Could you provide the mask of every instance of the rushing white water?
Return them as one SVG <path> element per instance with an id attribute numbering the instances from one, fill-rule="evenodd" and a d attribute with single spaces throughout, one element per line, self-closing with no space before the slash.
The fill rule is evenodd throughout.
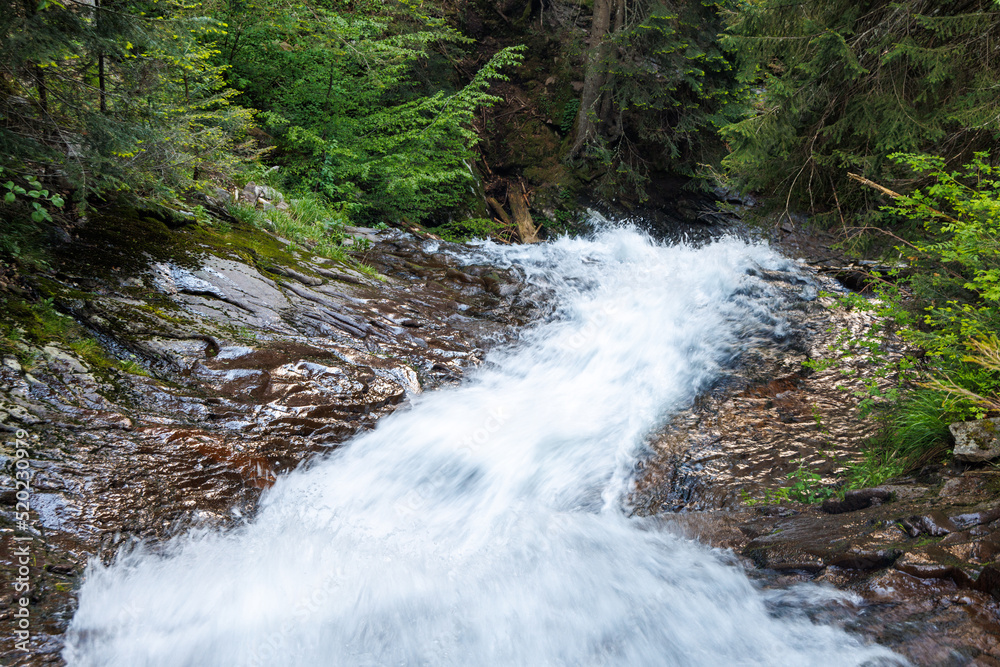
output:
<path id="1" fill-rule="evenodd" d="M 554 290 L 555 316 L 525 333 L 516 347 L 492 352 L 483 368 L 456 388 L 425 394 L 322 462 L 284 477 L 266 494 L 253 521 L 227 532 L 200 531 L 177 538 L 158 554 L 135 552 L 109 567 L 90 564 L 64 654 L 71 665 L 103 666 L 376 665 L 843 665 L 873 663 L 892 655 L 880 647 L 865 646 L 841 630 L 811 623 L 802 613 L 774 614 L 742 572 L 709 549 L 630 519 L 620 506 L 645 437 L 708 386 L 751 336 L 772 334 L 782 322 L 772 314 L 776 297 L 753 269 L 791 270 L 789 262 L 765 247 L 725 239 L 702 248 L 657 246 L 633 230 L 618 229 L 587 239 L 526 247 L 481 249 L 494 262 L 519 264 L 530 279 Z"/>

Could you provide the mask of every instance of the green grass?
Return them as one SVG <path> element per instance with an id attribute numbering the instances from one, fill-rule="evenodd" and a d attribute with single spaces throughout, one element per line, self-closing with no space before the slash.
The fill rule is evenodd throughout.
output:
<path id="1" fill-rule="evenodd" d="M 476 238 L 486 239 L 491 237 L 498 236 L 507 228 L 501 223 L 487 218 L 467 218 L 446 223 L 440 226 L 426 229 L 429 232 L 435 234 L 447 241 L 456 242 L 461 242 Z"/>
<path id="2" fill-rule="evenodd" d="M 342 245 L 344 234 L 343 228 L 347 217 L 345 212 L 339 208 L 326 204 L 316 196 L 311 194 L 305 194 L 289 200 L 287 210 L 278 209 L 265 212 L 242 204 L 229 204 L 228 212 L 241 223 L 271 232 L 305 248 L 312 253 L 332 259 L 352 263 Z"/>
<path id="3" fill-rule="evenodd" d="M 848 474 L 848 487 L 853 488 L 864 488 L 878 485 L 917 469 L 943 456 L 948 452 L 950 445 L 948 425 L 957 419 L 955 400 L 943 392 L 927 389 L 916 389 L 902 395 L 896 404 L 886 409 L 879 417 L 882 427 L 880 432 L 865 442 L 861 460 L 851 465 Z"/>

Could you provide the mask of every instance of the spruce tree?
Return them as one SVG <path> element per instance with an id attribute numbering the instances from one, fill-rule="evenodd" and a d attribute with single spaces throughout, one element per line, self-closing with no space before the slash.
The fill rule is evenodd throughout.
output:
<path id="1" fill-rule="evenodd" d="M 699 164 L 717 161 L 722 152 L 716 133 L 719 128 L 742 117 L 744 107 L 729 55 L 722 49 L 718 39 L 727 2 L 706 2 L 699 0 L 625 2 L 621 0 L 596 0 L 572 156 L 587 155 L 607 166 L 602 182 L 609 197 L 623 186 L 643 198 L 650 171 L 665 171 L 693 174 Z"/>
<path id="2" fill-rule="evenodd" d="M 249 118 L 249 113 L 228 103 L 233 92 L 224 90 L 220 67 L 211 62 L 206 37 L 223 30 L 217 22 L 198 16 L 198 7 L 161 0 L 105 0 L 89 3 L 67 0 L 19 0 L 0 16 L 0 165 L 7 178 L 23 181 L 35 176 L 60 189 L 71 190 L 78 205 L 96 197 L 125 196 L 150 204 L 171 205 L 180 194 L 192 187 L 200 172 L 218 170 L 229 159 Z"/>
<path id="3" fill-rule="evenodd" d="M 1000 131 L 1000 98 L 996 94 L 1000 60 L 995 47 L 1000 39 L 1000 7 L 992 0 L 890 2 L 884 1 L 810 0 L 794 3 L 783 0 L 764 0 L 743 5 L 731 15 L 726 43 L 738 56 L 742 81 L 756 89 L 753 115 L 724 129 L 731 153 L 724 162 L 742 185 L 759 191 L 780 206 L 796 206 L 840 216 L 854 209 L 869 207 L 874 193 L 847 179 L 852 171 L 882 183 L 906 178 L 908 173 L 887 157 L 897 151 L 936 153 L 955 166 L 968 162 L 976 151 L 994 148 Z M 906 189 L 909 183 L 898 180 L 895 189 Z"/>

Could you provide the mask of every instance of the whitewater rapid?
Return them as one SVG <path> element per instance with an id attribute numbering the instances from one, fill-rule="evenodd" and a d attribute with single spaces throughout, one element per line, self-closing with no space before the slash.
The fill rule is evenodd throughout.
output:
<path id="1" fill-rule="evenodd" d="M 760 270 L 794 272 L 793 263 L 766 247 L 728 238 L 701 247 L 657 245 L 633 229 L 611 229 L 594 237 L 518 247 L 479 246 L 467 259 L 514 267 L 550 294 L 551 317 L 522 333 L 517 344 L 495 350 L 460 386 L 426 393 L 320 462 L 280 478 L 249 522 L 227 531 L 192 531 L 156 550 L 136 550 L 107 567 L 90 563 L 63 654 L 71 666 L 154 666 L 553 665 L 847 665 L 892 662 L 891 653 L 787 608 L 777 615 L 764 596 L 726 556 L 630 517 L 623 504 L 647 436 L 688 404 L 753 340 L 784 334 L 780 291 L 759 277 Z"/>

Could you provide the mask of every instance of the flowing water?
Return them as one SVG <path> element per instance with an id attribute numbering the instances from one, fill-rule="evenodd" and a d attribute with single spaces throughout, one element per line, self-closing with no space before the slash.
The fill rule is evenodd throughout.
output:
<path id="1" fill-rule="evenodd" d="M 109 567 L 90 565 L 64 655 L 71 665 L 120 666 L 356 665 L 874 665 L 893 658 L 886 649 L 864 645 L 842 630 L 809 621 L 807 600 L 832 596 L 817 587 L 777 605 L 722 554 L 632 518 L 623 504 L 647 436 L 712 384 L 747 344 L 783 333 L 780 291 L 759 277 L 760 270 L 794 272 L 793 264 L 766 247 L 726 238 L 701 247 L 657 245 L 633 229 L 613 229 L 589 238 L 520 247 L 481 246 L 469 260 L 516 266 L 549 295 L 550 317 L 522 334 L 518 344 L 491 352 L 484 365 L 459 386 L 425 394 L 325 459 L 284 477 L 263 497 L 256 516 L 234 529 L 193 531 L 156 547 L 131 551 Z"/>

